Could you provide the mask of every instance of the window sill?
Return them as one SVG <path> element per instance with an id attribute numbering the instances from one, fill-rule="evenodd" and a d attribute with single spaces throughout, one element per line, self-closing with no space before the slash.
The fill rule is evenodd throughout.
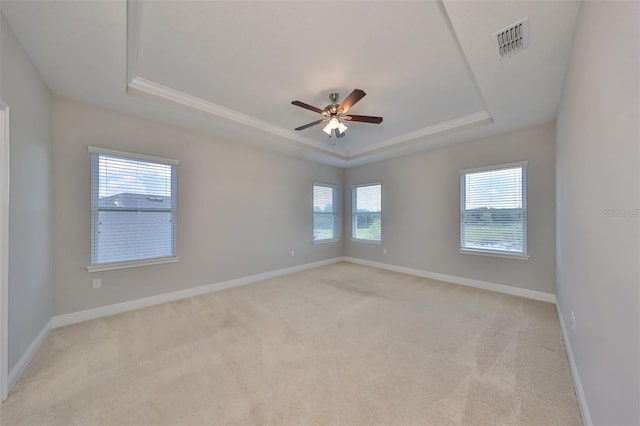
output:
<path id="1" fill-rule="evenodd" d="M 87 266 L 86 268 L 88 272 L 98 272 L 112 270 L 123 269 L 137 267 L 154 265 L 177 262 L 179 259 L 179 257 L 166 257 L 164 258 L 160 258 L 136 261 L 128 262 L 123 262 L 103 264 L 93 265 Z"/>
<path id="2" fill-rule="evenodd" d="M 502 258 L 511 259 L 524 260 L 528 260 L 529 256 L 526 254 L 514 253 L 494 251 L 480 250 L 466 249 L 460 248 L 459 251 L 462 254 L 467 254 L 485 256 Z"/>
<path id="3" fill-rule="evenodd" d="M 325 244 L 330 243 L 337 242 L 340 240 L 337 238 L 333 238 L 331 239 L 314 240 L 313 239 L 312 244 Z"/>
<path id="4" fill-rule="evenodd" d="M 380 245 L 382 244 L 381 240 L 369 240 L 353 238 L 352 237 L 351 241 L 357 243 L 362 243 L 369 244 Z"/>

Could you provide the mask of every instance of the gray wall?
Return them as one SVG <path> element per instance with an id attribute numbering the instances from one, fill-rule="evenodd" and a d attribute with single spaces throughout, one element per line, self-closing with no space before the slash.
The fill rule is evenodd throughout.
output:
<path id="1" fill-rule="evenodd" d="M 135 117 L 56 97 L 54 101 L 53 199 L 54 249 L 55 314 L 59 315 L 246 276 L 340 256 L 342 251 L 342 242 L 312 245 L 312 181 L 342 184 L 343 171 L 338 168 L 316 164 L 247 146 L 229 143 Z M 105 148 L 178 159 L 178 254 L 180 261 L 176 263 L 94 273 L 88 273 L 85 268 L 90 262 L 90 157 L 87 149 L 89 145 Z M 102 288 L 93 290 L 91 283 L 92 278 L 102 278 Z"/>
<path id="2" fill-rule="evenodd" d="M 50 193 L 49 189 L 51 132 L 51 95 L 34 66 L 18 42 L 3 14 L 1 14 L 1 64 L 0 99 L 10 107 L 10 166 L 9 263 L 9 372 L 13 368 L 29 346 L 48 322 L 53 313 L 53 288 L 50 271 Z"/>
<path id="3" fill-rule="evenodd" d="M 570 312 L 574 311 L 576 319 L 576 334 L 569 332 L 569 338 L 594 424 L 640 424 L 639 279 L 639 149 L 639 62 L 640 36 L 638 29 L 640 9 L 637 2 L 584 2 L 578 22 L 557 123 L 557 207 L 558 299 L 565 325 L 570 325 Z"/>
<path id="4" fill-rule="evenodd" d="M 550 123 L 503 135 L 450 146 L 413 155 L 384 161 L 347 170 L 345 176 L 346 197 L 345 234 L 345 255 L 389 264 L 551 293 L 555 293 L 554 162 L 554 125 Z M 459 211 L 460 207 L 459 170 L 469 168 L 514 162 L 528 160 L 528 222 L 529 260 L 508 259 L 459 253 Z M 351 242 L 350 185 L 382 180 L 382 245 Z M 388 254 L 382 253 L 386 247 Z"/>

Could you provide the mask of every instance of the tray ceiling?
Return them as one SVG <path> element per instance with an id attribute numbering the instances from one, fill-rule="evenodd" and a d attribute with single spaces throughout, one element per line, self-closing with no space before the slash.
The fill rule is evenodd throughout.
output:
<path id="1" fill-rule="evenodd" d="M 53 92 L 235 141 L 241 141 L 335 165 L 347 166 L 552 120 L 555 116 L 578 6 L 576 2 L 528 2 L 394 1 L 368 2 L 136 1 L 91 2 L 2 2 L 2 10 Z M 363 89 L 368 95 L 352 108 L 351 114 L 384 116 L 383 124 L 347 123 L 349 130 L 333 147 L 319 125 L 297 133 L 293 129 L 321 117 L 291 104 L 294 99 L 322 108 L 329 103 L 328 93 L 338 91 L 343 99 L 355 88 Z M 491 34 L 524 17 L 529 17 L 530 47 L 508 59 L 497 60 Z"/>

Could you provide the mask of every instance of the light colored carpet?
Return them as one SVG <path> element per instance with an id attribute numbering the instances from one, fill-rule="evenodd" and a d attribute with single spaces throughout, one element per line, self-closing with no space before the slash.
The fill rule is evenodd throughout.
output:
<path id="1" fill-rule="evenodd" d="M 346 263 L 341 263 L 262 282 L 53 330 L 1 409 L 2 424 L 52 425 L 267 424 L 290 425 L 298 424 L 389 425 L 412 424 L 582 424 L 554 305 Z"/>

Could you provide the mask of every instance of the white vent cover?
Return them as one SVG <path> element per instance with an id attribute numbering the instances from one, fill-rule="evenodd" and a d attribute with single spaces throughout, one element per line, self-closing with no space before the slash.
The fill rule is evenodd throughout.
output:
<path id="1" fill-rule="evenodd" d="M 528 46 L 528 17 L 526 17 L 521 20 L 493 34 L 496 45 L 497 58 L 500 59 L 507 57 L 507 58 L 518 52 L 527 48 Z"/>

